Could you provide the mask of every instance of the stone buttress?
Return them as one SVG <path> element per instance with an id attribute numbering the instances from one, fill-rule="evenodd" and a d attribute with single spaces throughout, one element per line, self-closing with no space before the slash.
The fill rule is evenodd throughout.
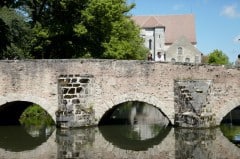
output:
<path id="1" fill-rule="evenodd" d="M 56 111 L 56 116 L 57 126 L 63 128 L 80 127 L 92 125 L 95 125 L 95 113 L 88 99 L 92 94 L 92 92 L 91 87 L 92 89 L 93 76 L 91 75 L 61 75 L 58 80 L 59 102 L 59 108 L 57 112 Z"/>

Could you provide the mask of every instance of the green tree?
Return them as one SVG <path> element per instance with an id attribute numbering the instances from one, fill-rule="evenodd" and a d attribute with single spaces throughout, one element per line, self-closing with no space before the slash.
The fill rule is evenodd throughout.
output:
<path id="1" fill-rule="evenodd" d="M 222 50 L 217 50 L 217 49 L 215 50 L 208 55 L 208 63 L 211 64 L 223 64 L 223 65 L 225 64 L 229 64 L 229 60 L 228 56 L 221 51 Z"/>
<path id="2" fill-rule="evenodd" d="M 79 27 L 86 30 L 84 34 L 89 42 L 88 50 L 91 54 L 92 57 L 97 58 L 103 58 L 126 59 L 144 59 L 146 55 L 147 50 L 143 46 L 143 40 L 139 37 L 140 31 L 130 19 L 128 12 L 135 6 L 133 5 L 127 6 L 125 0 L 92 0 L 89 4 L 88 8 L 82 12 L 83 14 L 83 25 Z"/>
<path id="3" fill-rule="evenodd" d="M 15 6 L 19 6 L 17 8 L 26 14 L 32 27 L 31 53 L 36 58 L 77 58 L 81 57 L 104 58 L 127 59 L 144 59 L 147 51 L 143 45 L 143 40 L 139 37 L 140 30 L 130 19 L 128 13 L 135 5 L 127 5 L 126 0 L 33 0 L 18 0 Z"/>
<path id="4" fill-rule="evenodd" d="M 1 54 L 0 56 L 2 57 L 4 51 L 6 51 L 8 45 L 9 46 L 10 44 L 10 39 L 8 38 L 10 33 L 9 27 L 8 27 L 2 19 L 0 19 L 0 54 Z"/>
<path id="5" fill-rule="evenodd" d="M 31 57 L 29 51 L 30 51 L 30 47 L 29 43 L 31 38 L 31 31 L 29 26 L 27 22 L 25 21 L 23 16 L 22 16 L 12 8 L 2 7 L 0 10 L 1 27 L 0 31 L 1 37 L 1 46 L 0 51 L 1 53 L 0 58 L 3 59 L 7 59 L 5 58 L 12 59 L 16 59 L 29 58 Z"/>
<path id="6" fill-rule="evenodd" d="M 0 17 L 6 25 L 2 31 L 5 35 L 10 32 L 12 36 L 6 36 L 11 41 L 10 45 L 5 52 L 4 58 L 30 58 L 29 52 L 36 58 L 76 58 L 83 57 L 104 58 L 127 59 L 144 59 L 147 51 L 143 44 L 143 39 L 139 37 L 140 30 L 130 19 L 128 13 L 135 5 L 127 5 L 126 0 L 33 0 L 16 0 L 0 2 L 1 10 Z M 8 43 L 2 44 L 1 45 L 3 51 L 6 47 Z M 16 9 L 9 8 L 7 10 L 2 6 L 15 7 Z M 29 30 L 29 26 L 31 26 L 31 30 Z M 0 26 L 3 28 L 4 24 Z"/>

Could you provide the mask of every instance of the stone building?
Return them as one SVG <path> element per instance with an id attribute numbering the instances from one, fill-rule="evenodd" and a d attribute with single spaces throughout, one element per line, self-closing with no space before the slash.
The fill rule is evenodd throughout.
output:
<path id="1" fill-rule="evenodd" d="M 145 40 L 145 45 L 149 50 L 152 55 L 154 61 L 159 61 L 174 62 L 178 62 L 201 63 L 201 52 L 196 48 L 197 40 L 196 42 L 195 24 L 195 20 L 194 15 L 190 14 L 186 14 L 182 15 L 173 15 L 151 16 L 133 16 L 132 18 L 135 23 L 141 28 L 141 35 Z"/>

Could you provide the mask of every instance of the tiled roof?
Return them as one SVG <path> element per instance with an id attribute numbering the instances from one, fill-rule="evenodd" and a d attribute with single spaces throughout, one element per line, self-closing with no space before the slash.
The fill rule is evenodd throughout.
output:
<path id="1" fill-rule="evenodd" d="M 148 28 L 161 27 L 165 27 L 165 43 L 169 43 L 171 44 L 180 37 L 183 36 L 185 36 L 192 44 L 196 44 L 195 24 L 195 20 L 194 15 L 190 14 L 185 14 L 181 15 L 168 15 L 148 16 L 133 16 L 132 18 L 134 22 L 142 28 Z"/>
<path id="2" fill-rule="evenodd" d="M 152 28 L 155 27 L 153 28 L 158 27 L 163 27 L 165 26 L 161 24 L 158 20 L 159 19 L 157 19 L 153 16 L 148 18 L 147 18 L 144 24 L 144 27 L 147 28 Z"/>

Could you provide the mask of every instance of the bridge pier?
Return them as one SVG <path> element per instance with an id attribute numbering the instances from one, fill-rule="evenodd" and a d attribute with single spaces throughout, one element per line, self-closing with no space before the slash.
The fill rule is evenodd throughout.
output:
<path id="1" fill-rule="evenodd" d="M 212 81 L 210 80 L 175 80 L 174 93 L 175 91 L 175 123 L 174 125 L 182 127 L 191 127 L 204 128 L 216 126 L 215 118 L 215 114 L 213 112 L 211 106 L 207 103 L 211 103 L 209 98 L 212 91 Z"/>
<path id="2" fill-rule="evenodd" d="M 95 125 L 94 111 L 91 104 L 88 100 L 92 93 L 91 88 L 91 84 L 93 79 L 93 75 L 61 75 L 58 80 L 59 108 L 56 113 L 56 116 L 57 126 L 63 128 L 79 127 Z"/>

